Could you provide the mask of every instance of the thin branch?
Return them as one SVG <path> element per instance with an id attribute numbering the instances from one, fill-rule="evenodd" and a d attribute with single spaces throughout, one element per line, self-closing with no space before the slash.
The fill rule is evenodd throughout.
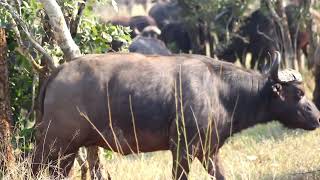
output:
<path id="1" fill-rule="evenodd" d="M 244 37 L 237 33 L 231 33 L 231 35 L 230 33 L 231 37 L 235 37 L 241 39 L 244 43 L 249 44 L 250 43 L 248 38 Z"/>
<path id="2" fill-rule="evenodd" d="M 281 38 L 281 45 L 283 45 L 283 46 L 285 61 L 284 61 L 286 66 L 290 65 L 289 66 L 289 67 L 294 68 L 294 57 L 292 45 L 292 43 L 289 33 L 290 35 L 289 31 L 285 13 L 282 14 L 283 19 L 278 15 L 273 6 L 271 0 L 265 0 L 266 4 L 267 7 L 270 13 L 272 18 L 276 23 L 278 26 L 280 30 Z M 283 9 L 282 9 L 278 11 L 283 11 Z"/>
<path id="3" fill-rule="evenodd" d="M 270 0 L 268 0 L 266 1 L 267 7 L 268 9 L 271 14 L 271 15 L 276 22 L 281 25 L 283 23 L 281 23 L 282 21 L 278 14 L 276 13 L 275 9 L 274 9 L 272 4 Z"/>
<path id="4" fill-rule="evenodd" d="M 81 17 L 85 8 L 87 0 L 83 0 L 82 2 L 79 2 L 79 7 L 76 17 L 73 19 L 72 20 L 70 24 L 70 28 L 71 36 L 74 37 L 76 36 L 78 27 L 80 22 Z"/>
<path id="5" fill-rule="evenodd" d="M 28 50 L 24 45 L 21 38 L 20 32 L 16 23 L 13 19 L 11 17 L 12 29 L 15 33 L 15 37 L 17 42 L 19 46 L 19 47 L 14 50 L 18 51 L 21 54 L 25 56 L 27 59 L 32 65 L 34 71 L 41 72 L 43 69 L 43 67 L 37 63 L 28 51 Z"/>
<path id="6" fill-rule="evenodd" d="M 33 75 L 32 88 L 32 103 L 29 111 L 26 117 L 26 119 L 29 119 L 34 111 L 36 98 L 37 97 L 36 94 L 36 90 L 37 76 L 35 75 Z"/>
<path id="7" fill-rule="evenodd" d="M 317 20 L 315 21 L 318 21 L 320 24 L 320 12 L 319 12 L 316 10 L 312 8 L 310 8 L 310 12 L 313 18 Z"/>
<path id="8" fill-rule="evenodd" d="M 21 1 L 19 0 L 14 0 L 16 7 L 16 9 L 19 15 L 21 16 L 22 12 L 21 14 Z"/>
<path id="9" fill-rule="evenodd" d="M 258 24 L 257 28 L 257 32 L 260 36 L 261 35 L 272 42 L 274 42 L 274 41 L 271 37 L 264 33 L 265 32 L 260 31 L 259 26 Z"/>
<path id="10" fill-rule="evenodd" d="M 38 64 L 31 55 L 28 50 L 28 49 L 23 46 L 19 45 L 21 46 L 15 49 L 15 50 L 21 54 L 21 55 L 25 56 L 30 63 L 31 63 L 34 70 L 34 71 L 38 72 L 42 72 L 44 69 L 44 67 Z"/>
<path id="11" fill-rule="evenodd" d="M 50 69 L 54 69 L 57 67 L 55 67 L 53 58 L 50 56 L 32 36 L 29 32 L 27 27 L 19 16 L 19 15 L 15 13 L 15 11 L 13 7 L 7 3 L 2 1 L 0 1 L 0 5 L 1 5 L 10 13 L 12 17 L 15 21 L 21 28 L 24 33 L 27 37 L 29 41 L 30 41 L 32 46 L 42 54 L 48 62 L 48 65 Z"/>

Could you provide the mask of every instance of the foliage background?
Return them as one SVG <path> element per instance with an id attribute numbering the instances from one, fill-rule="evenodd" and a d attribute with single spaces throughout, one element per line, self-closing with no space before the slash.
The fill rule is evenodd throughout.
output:
<path id="1" fill-rule="evenodd" d="M 0 7 L 0 27 L 7 28 L 7 36 L 8 50 L 7 54 L 9 67 L 10 94 L 12 111 L 12 118 L 15 131 L 13 141 L 17 151 L 22 152 L 28 151 L 32 149 L 33 127 L 36 117 L 35 111 L 37 107 L 37 102 L 33 100 L 38 93 L 39 89 L 38 84 L 39 82 L 38 73 L 34 71 L 31 65 L 24 55 L 20 54 L 16 49 L 18 48 L 14 33 L 11 29 L 10 16 L 6 10 Z M 111 42 L 115 40 L 123 42 L 122 50 L 126 51 L 131 40 L 129 32 L 131 31 L 128 27 L 116 26 L 99 22 L 99 16 L 94 13 L 94 5 L 102 5 L 112 2 L 108 0 L 88 0 L 80 21 L 77 33 L 74 39 L 83 54 L 96 53 L 106 53 L 111 51 Z M 55 42 L 43 42 L 44 29 L 43 24 L 45 13 L 40 3 L 36 0 L 22 0 L 21 6 L 16 8 L 21 11 L 21 18 L 36 41 L 43 43 L 46 50 L 54 59 L 58 63 L 62 63 L 63 54 L 61 50 Z M 78 4 L 85 1 L 79 0 L 62 0 L 58 1 L 64 13 L 67 21 L 75 17 L 78 10 Z M 40 64 L 41 55 L 33 49 L 29 48 L 34 59 Z M 30 47 L 23 33 L 21 34 L 26 46 Z"/>

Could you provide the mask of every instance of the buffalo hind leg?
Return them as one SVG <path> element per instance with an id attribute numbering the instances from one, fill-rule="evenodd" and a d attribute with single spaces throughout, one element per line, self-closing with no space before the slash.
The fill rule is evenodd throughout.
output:
<path id="1" fill-rule="evenodd" d="M 207 157 L 203 159 L 203 156 L 199 157 L 199 159 L 201 162 L 203 166 L 208 172 L 212 179 L 213 177 L 217 180 L 225 180 L 224 172 L 218 155 L 217 153 L 212 153 L 211 158 Z"/>
<path id="2" fill-rule="evenodd" d="M 47 130 L 42 127 L 37 130 L 36 135 L 36 145 L 35 150 L 33 155 L 32 170 L 34 175 L 37 176 L 39 172 L 45 169 L 49 166 L 49 170 L 50 174 L 56 177 L 60 177 L 61 176 L 66 177 L 70 171 L 79 148 L 75 148 L 75 146 L 71 146 L 69 141 L 65 139 L 57 137 L 55 132 L 57 132 L 50 129 Z M 48 132 L 43 131 L 45 130 Z"/>
<path id="3" fill-rule="evenodd" d="M 77 160 L 81 170 L 81 180 L 86 180 L 87 178 L 87 173 L 89 168 L 88 167 L 86 163 L 86 160 L 81 156 L 80 151 L 84 149 L 82 148 L 80 148 L 79 151 L 76 156 L 76 160 Z"/>
<path id="4" fill-rule="evenodd" d="M 189 157 L 190 156 L 185 153 L 179 154 L 183 151 L 179 151 L 178 153 L 178 155 L 176 150 L 174 150 L 173 152 L 172 150 L 173 164 L 172 171 L 173 179 L 176 180 L 187 180 L 187 178 L 189 171 L 189 167 L 192 165 L 188 163 L 192 162 L 191 161 L 191 157 L 190 159 Z M 188 157 L 189 158 L 189 162 L 188 159 Z"/>
<path id="5" fill-rule="evenodd" d="M 44 145 L 40 142 L 36 148 L 36 149 L 34 154 L 32 166 L 33 174 L 36 175 L 42 170 L 48 167 L 49 166 L 49 173 L 55 177 L 67 177 L 73 165 L 76 155 L 76 151 L 66 153 L 62 153 L 63 148 L 62 147 L 57 145 L 59 143 L 54 143 L 50 146 L 42 146 Z"/>
<path id="6" fill-rule="evenodd" d="M 54 171 L 50 170 L 50 174 L 53 174 L 54 177 L 58 177 L 62 175 L 62 177 L 66 177 L 68 176 L 71 169 L 74 163 L 75 158 L 77 153 L 76 152 L 74 153 L 66 154 L 60 157 L 58 157 L 58 162 L 53 162 L 53 167 L 57 167 L 59 169 L 54 169 Z"/>

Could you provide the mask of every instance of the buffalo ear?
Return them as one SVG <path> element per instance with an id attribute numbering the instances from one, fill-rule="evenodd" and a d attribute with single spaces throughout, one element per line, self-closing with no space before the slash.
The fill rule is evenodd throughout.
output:
<path id="1" fill-rule="evenodd" d="M 275 83 L 277 84 L 272 85 L 272 90 L 273 96 L 279 98 L 283 100 L 284 98 L 282 95 L 282 85 L 279 83 Z"/>

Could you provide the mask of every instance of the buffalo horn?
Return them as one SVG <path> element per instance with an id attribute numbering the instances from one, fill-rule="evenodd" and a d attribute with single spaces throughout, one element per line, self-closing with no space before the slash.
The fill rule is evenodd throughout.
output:
<path id="1" fill-rule="evenodd" d="M 272 79 L 276 81 L 279 81 L 278 73 L 279 71 L 281 60 L 281 55 L 279 51 L 275 51 L 274 55 L 274 59 L 272 64 L 270 68 L 269 74 Z"/>

